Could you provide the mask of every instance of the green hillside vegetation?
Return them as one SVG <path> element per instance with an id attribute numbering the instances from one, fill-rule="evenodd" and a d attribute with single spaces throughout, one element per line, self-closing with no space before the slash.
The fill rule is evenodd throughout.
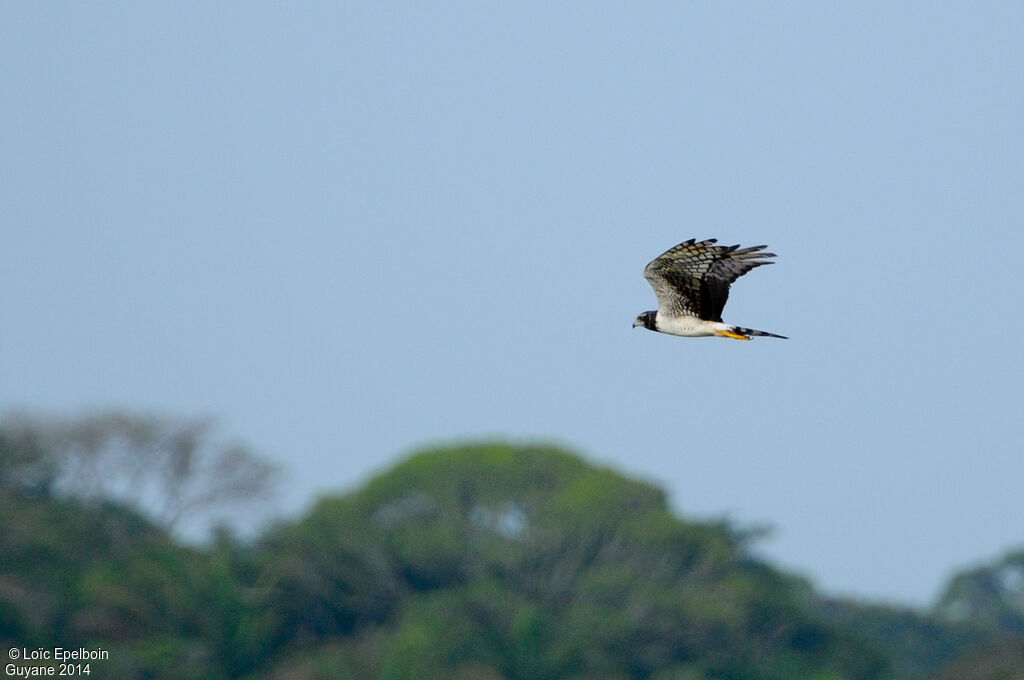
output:
<path id="1" fill-rule="evenodd" d="M 499 678 L 885 678 L 886 661 L 856 640 L 810 616 L 808 586 L 747 556 L 743 537 L 725 525 L 693 524 L 672 517 L 661 490 L 585 464 L 580 459 L 552 449 L 487 445 L 419 454 L 351 496 L 321 501 L 305 519 L 265 539 L 260 546 L 261 572 L 270 577 L 285 627 L 279 634 L 284 657 L 278 671 L 305 666 L 308 641 L 347 635 L 319 665 L 357 677 L 394 678 L 494 677 Z"/>
<path id="2" fill-rule="evenodd" d="M 1019 637 L 1001 639 L 968 653 L 951 663 L 936 676 L 935 680 L 1024 680 L 1024 641 Z"/>
<path id="3" fill-rule="evenodd" d="M 821 598 L 819 605 L 820 614 L 837 626 L 854 631 L 874 648 L 883 652 L 891 661 L 897 677 L 909 680 L 927 678 L 963 653 L 979 646 L 998 636 L 998 632 L 970 620 L 952 621 L 939 614 L 915 611 L 908 608 L 828 598 Z"/>
<path id="4" fill-rule="evenodd" d="M 131 508 L 108 501 L 64 496 L 41 476 L 24 474 L 46 456 L 0 433 L 0 642 L 9 647 L 104 647 L 111 660 L 93 663 L 97 678 L 324 679 L 625 680 L 870 680 L 927 678 L 943 664 L 997 638 L 964 621 L 822 600 L 806 582 L 754 558 L 749 551 L 751 536 L 728 523 L 690 522 L 671 513 L 663 491 L 554 448 L 497 444 L 440 449 L 417 454 L 353 493 L 320 499 L 301 519 L 276 525 L 251 542 L 241 542 L 222 532 L 207 549 L 190 548 Z"/>

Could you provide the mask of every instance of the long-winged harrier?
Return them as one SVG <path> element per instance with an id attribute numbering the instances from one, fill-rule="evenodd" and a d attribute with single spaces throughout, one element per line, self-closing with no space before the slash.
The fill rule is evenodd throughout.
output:
<path id="1" fill-rule="evenodd" d="M 686 337 L 719 336 L 748 341 L 754 336 L 788 339 L 780 335 L 724 323 L 721 314 L 729 295 L 730 284 L 755 267 L 773 263 L 768 258 L 775 257 L 774 253 L 764 252 L 765 245 L 743 248 L 738 245 L 717 247 L 715 238 L 697 242 L 692 238 L 670 249 L 649 263 L 643 274 L 655 291 L 659 309 L 639 314 L 632 327 L 642 326 L 650 330 Z"/>

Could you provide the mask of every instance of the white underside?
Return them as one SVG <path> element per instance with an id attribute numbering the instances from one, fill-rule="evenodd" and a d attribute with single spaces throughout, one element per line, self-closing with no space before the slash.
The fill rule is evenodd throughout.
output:
<path id="1" fill-rule="evenodd" d="M 655 324 L 658 331 L 669 334 L 686 337 L 703 337 L 716 335 L 715 331 L 731 331 L 732 325 L 721 322 L 710 321 L 688 316 L 664 316 L 659 312 L 655 319 Z"/>

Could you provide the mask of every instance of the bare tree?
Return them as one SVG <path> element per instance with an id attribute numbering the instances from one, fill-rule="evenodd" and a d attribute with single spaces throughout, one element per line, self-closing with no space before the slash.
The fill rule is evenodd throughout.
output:
<path id="1" fill-rule="evenodd" d="M 212 420 L 207 418 L 189 419 L 111 411 L 69 419 L 12 414 L 0 421 L 0 453 L 7 450 L 14 452 L 1 457 L 1 479 L 43 478 L 51 492 L 87 499 L 115 499 L 139 508 L 168 529 L 174 529 L 183 519 L 241 504 L 260 501 L 268 497 L 277 469 L 241 445 L 216 439 Z"/>
<path id="2" fill-rule="evenodd" d="M 57 476 L 56 462 L 49 454 L 43 439 L 42 433 L 31 420 L 25 418 L 20 414 L 8 414 L 0 424 L 0 489 L 13 489 L 24 495 L 36 496 L 49 494 Z"/>

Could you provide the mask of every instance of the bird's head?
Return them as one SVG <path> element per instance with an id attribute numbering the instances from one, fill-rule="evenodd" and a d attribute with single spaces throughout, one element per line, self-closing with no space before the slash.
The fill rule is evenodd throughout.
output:
<path id="1" fill-rule="evenodd" d="M 656 311 L 646 311 L 638 316 L 633 323 L 633 328 L 640 326 L 642 326 L 650 330 L 655 330 L 655 319 Z"/>

